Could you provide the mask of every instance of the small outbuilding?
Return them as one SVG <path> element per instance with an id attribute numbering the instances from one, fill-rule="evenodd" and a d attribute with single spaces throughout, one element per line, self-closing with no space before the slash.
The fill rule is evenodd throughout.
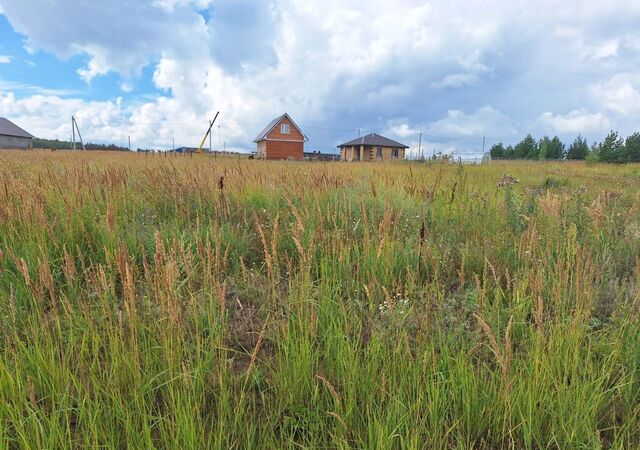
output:
<path id="1" fill-rule="evenodd" d="M 271 121 L 254 140 L 257 145 L 257 150 L 256 157 L 260 159 L 277 160 L 290 159 L 299 160 L 303 160 L 305 136 L 289 115 L 285 113 Z"/>
<path id="2" fill-rule="evenodd" d="M 404 160 L 405 156 L 405 150 L 410 147 L 375 133 L 371 133 L 340 145 L 338 147 L 341 153 L 341 160 L 346 161 L 383 161 Z"/>
<path id="3" fill-rule="evenodd" d="M 33 135 L 24 130 L 6 118 L 0 117 L 0 149 L 31 149 L 33 144 Z"/>

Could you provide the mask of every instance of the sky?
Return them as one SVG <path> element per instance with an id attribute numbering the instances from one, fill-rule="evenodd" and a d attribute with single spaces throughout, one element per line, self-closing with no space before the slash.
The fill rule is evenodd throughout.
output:
<path id="1" fill-rule="evenodd" d="M 479 153 L 496 143 L 515 144 L 530 132 L 533 136 L 558 135 L 567 145 L 580 133 L 591 142 L 602 139 L 611 129 L 627 135 L 640 130 L 640 0 L 573 0 L 555 1 L 489 0 L 485 1 L 343 0 L 0 0 L 0 113 L 38 137 L 69 139 L 74 114 L 86 141 L 125 145 L 130 136 L 132 148 L 166 149 L 175 146 L 197 146 L 216 112 L 221 111 L 212 135 L 212 147 L 243 151 L 254 150 L 253 139 L 271 119 L 287 112 L 308 137 L 307 151 L 335 152 L 338 144 L 373 131 L 409 145 L 415 155 L 420 143 L 425 154 L 437 151 L 462 155 Z"/>

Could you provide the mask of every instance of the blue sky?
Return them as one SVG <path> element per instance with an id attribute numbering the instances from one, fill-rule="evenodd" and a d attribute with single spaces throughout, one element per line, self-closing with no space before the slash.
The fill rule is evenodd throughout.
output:
<path id="1" fill-rule="evenodd" d="M 70 134 L 70 115 L 76 115 L 86 140 L 123 144 L 130 135 L 133 147 L 168 148 L 174 138 L 177 145 L 196 145 L 214 113 L 221 110 L 219 135 L 229 148 L 250 151 L 253 138 L 271 118 L 288 111 L 309 137 L 308 150 L 334 151 L 336 145 L 361 133 L 377 132 L 404 142 L 415 152 L 421 132 L 423 148 L 460 154 L 481 152 L 482 141 L 514 144 L 529 132 L 537 137 L 556 134 L 568 143 L 579 133 L 591 140 L 602 139 L 611 128 L 628 135 L 640 128 L 640 1 L 556 1 L 490 0 L 486 2 L 393 0 L 264 0 L 175 0 L 87 2 L 82 0 L 0 0 L 0 116 L 6 116 L 37 136 L 64 139 Z"/>

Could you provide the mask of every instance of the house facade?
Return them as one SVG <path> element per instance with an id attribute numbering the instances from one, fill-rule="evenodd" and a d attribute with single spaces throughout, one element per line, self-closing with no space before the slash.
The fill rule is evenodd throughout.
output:
<path id="1" fill-rule="evenodd" d="M 406 149 L 410 147 L 375 133 L 371 133 L 340 145 L 338 147 L 341 153 L 341 160 L 346 161 L 391 161 L 404 160 Z"/>
<path id="2" fill-rule="evenodd" d="M 0 117 L 0 149 L 31 149 L 33 144 L 33 136 L 7 119 Z"/>
<path id="3" fill-rule="evenodd" d="M 275 160 L 286 160 L 288 159 L 299 160 L 303 159 L 305 136 L 289 115 L 285 113 L 271 121 L 254 140 L 257 146 L 257 152 L 256 157 L 260 159 Z"/>

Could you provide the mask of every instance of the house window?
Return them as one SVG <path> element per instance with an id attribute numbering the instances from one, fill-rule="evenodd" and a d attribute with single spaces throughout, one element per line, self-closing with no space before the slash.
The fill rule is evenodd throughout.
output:
<path id="1" fill-rule="evenodd" d="M 290 134 L 290 125 L 288 124 L 281 124 L 281 134 Z"/>
<path id="2" fill-rule="evenodd" d="M 392 159 L 396 159 L 398 158 L 399 150 L 397 148 L 393 148 L 392 151 L 391 155 Z"/>
<path id="3" fill-rule="evenodd" d="M 377 158 L 381 159 L 383 155 L 382 151 L 382 147 L 377 147 Z"/>

